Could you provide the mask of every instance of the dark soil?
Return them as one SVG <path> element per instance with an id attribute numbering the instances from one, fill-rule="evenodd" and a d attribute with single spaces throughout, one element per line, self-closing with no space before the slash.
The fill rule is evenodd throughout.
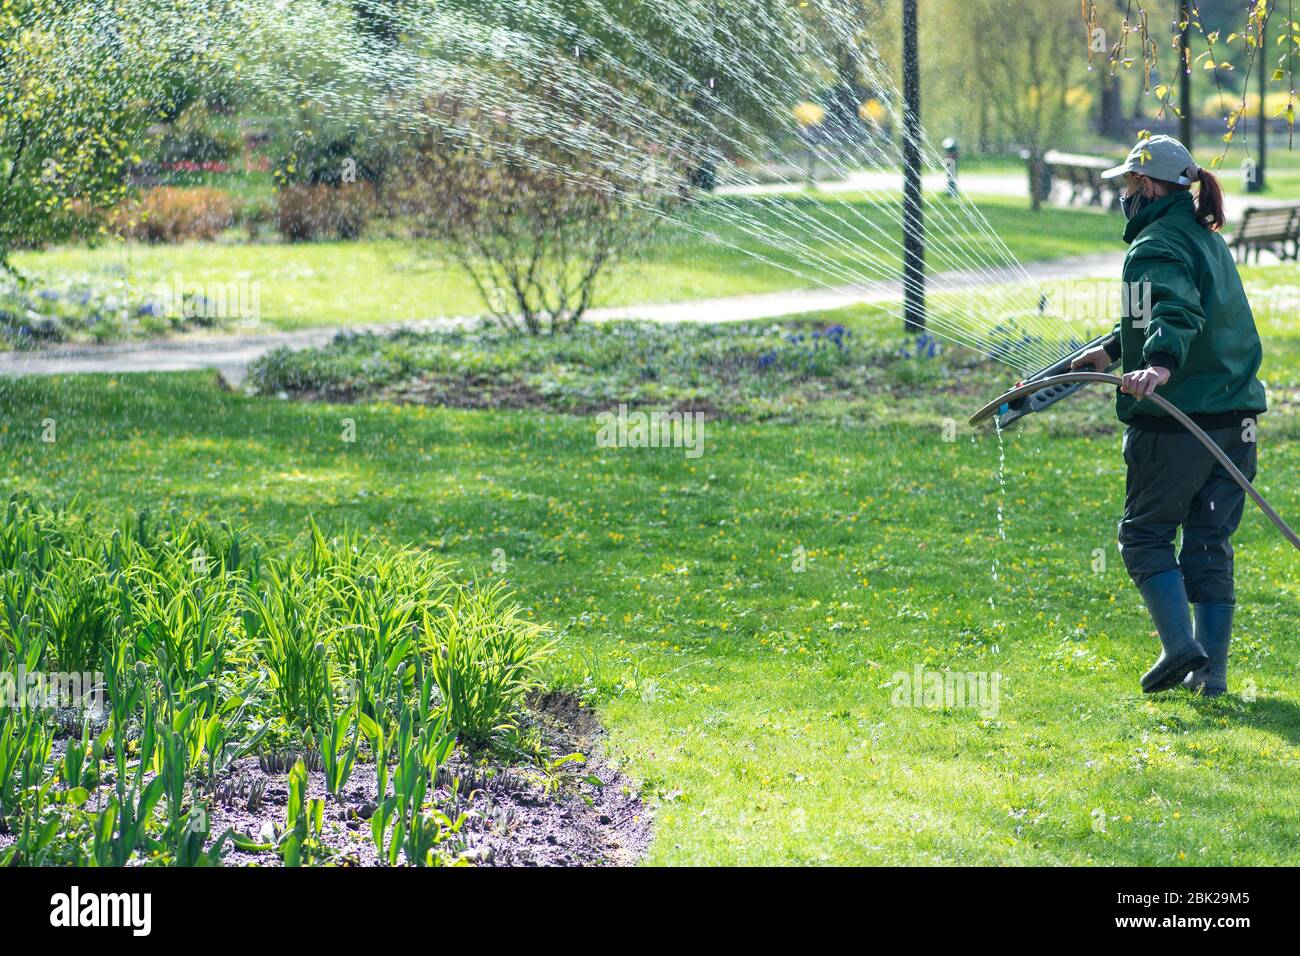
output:
<path id="1" fill-rule="evenodd" d="M 434 802 L 452 821 L 466 814 L 458 833 L 449 833 L 440 848 L 443 862 L 465 862 L 481 866 L 625 866 L 635 864 L 647 849 L 652 829 L 651 815 L 634 784 L 611 767 L 600 754 L 604 734 L 593 714 L 570 696 L 551 693 L 534 698 L 521 728 L 540 744 L 541 764 L 552 763 L 570 754 L 583 754 L 586 762 L 571 761 L 548 771 L 534 759 L 505 760 L 498 756 L 467 756 L 459 749 L 439 771 Z M 232 828 L 258 842 L 272 842 L 259 836 L 284 824 L 288 794 L 288 772 L 263 773 L 256 757 L 242 759 L 201 796 L 208 808 L 210 832 L 215 835 Z M 309 770 L 308 797 L 324 800 L 323 842 L 327 851 L 317 863 L 345 866 L 382 866 L 369 826 L 376 802 L 377 781 L 374 763 L 359 763 L 339 799 L 327 796 L 321 771 Z M 281 866 L 275 851 L 244 852 L 227 843 L 226 866 Z M 263 787 L 260 804 L 249 810 L 249 791 Z M 0 850 L 14 842 L 14 834 L 0 833 Z M 61 753 L 66 737 L 56 741 L 56 757 Z M 233 792 L 221 792 L 233 783 Z"/>
<path id="2" fill-rule="evenodd" d="M 727 418 L 744 421 L 750 416 L 726 411 L 709 398 L 701 397 L 659 402 L 647 402 L 633 395 L 590 401 L 563 395 L 548 396 L 524 381 L 483 375 L 463 376 L 434 375 L 429 374 L 373 390 L 307 389 L 287 393 L 290 399 L 306 403 L 325 402 L 340 404 L 358 404 L 382 402 L 473 410 L 532 410 L 579 416 L 588 416 L 616 409 L 622 403 L 634 409 L 684 413 L 701 413 L 709 421 Z"/>
<path id="3" fill-rule="evenodd" d="M 448 863 L 460 858 L 481 866 L 613 866 L 634 864 L 647 848 L 651 833 L 651 815 L 632 784 L 598 755 L 603 734 L 593 714 L 569 696 L 550 694 L 536 698 L 526 720 L 555 760 L 575 752 L 586 756 L 586 763 L 570 762 L 549 775 L 531 763 L 507 763 L 496 757 L 468 757 L 459 752 L 440 770 L 435 802 L 452 819 L 467 814 L 458 834 L 451 834 L 442 846 Z M 309 772 L 309 797 L 325 799 L 323 841 L 329 850 L 329 863 L 358 866 L 382 865 L 371 836 L 370 821 L 375 806 L 377 781 L 373 764 L 358 764 L 339 799 L 327 797 L 321 772 Z M 254 838 L 268 825 L 283 825 L 288 795 L 287 773 L 262 773 L 255 758 L 245 758 L 222 779 L 266 782 L 261 807 L 249 812 L 245 798 L 236 797 L 223 807 L 216 799 L 209 800 L 211 833 L 218 834 L 231 827 Z M 247 853 L 233 848 L 226 858 L 227 865 L 281 865 L 275 852 Z M 587 776 L 601 780 L 602 786 L 586 781 Z"/>

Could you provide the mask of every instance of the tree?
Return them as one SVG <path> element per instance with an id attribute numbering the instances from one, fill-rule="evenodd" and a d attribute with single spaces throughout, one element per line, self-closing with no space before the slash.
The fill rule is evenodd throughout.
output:
<path id="1" fill-rule="evenodd" d="M 358 30 L 364 35 L 371 37 L 384 46 L 394 46 L 399 42 L 402 32 L 402 22 L 404 13 L 414 6 L 413 0 L 352 0 L 352 6 Z"/>
<path id="2" fill-rule="evenodd" d="M 861 44 L 853 42 L 867 29 L 864 10 L 880 0 L 836 0 L 832 3 L 802 4 L 784 0 L 680 0 L 674 3 L 646 3 L 641 0 L 548 0 L 527 4 L 501 0 L 442 0 L 439 9 L 458 18 L 466 37 L 489 36 L 506 51 L 497 61 L 479 64 L 486 70 L 496 69 L 502 59 L 526 58 L 536 51 L 556 70 L 568 71 L 575 80 L 567 89 L 590 95 L 599 84 L 612 83 L 627 97 L 619 109 L 641 115 L 624 117 L 653 127 L 656 140 L 694 158 L 696 181 L 709 180 L 709 167 L 726 158 L 769 150 L 773 142 L 794 133 L 789 109 L 840 82 L 854 82 Z"/>
<path id="3" fill-rule="evenodd" d="M 125 195 L 130 164 L 138 161 L 151 123 L 166 117 L 174 101 L 177 64 L 191 58 L 176 47 L 197 35 L 205 19 L 204 10 L 149 0 L 105 0 L 91 5 L 62 0 L 0 0 L 0 267 L 11 272 L 11 250 L 95 233 L 100 216 Z"/>
<path id="4" fill-rule="evenodd" d="M 1088 93 L 1081 83 L 1087 67 L 1077 58 L 1079 27 L 1053 5 L 1037 3 L 1019 4 L 1010 16 L 1004 0 L 966 0 L 947 6 L 943 29 L 953 41 L 940 51 L 945 70 L 954 71 L 964 89 L 961 103 L 979 102 L 987 106 L 992 137 L 1028 152 L 1033 179 L 1038 182 L 1037 165 L 1047 150 L 1061 145 L 1073 136 L 1081 122 Z M 1034 208 L 1039 207 L 1039 189 L 1030 189 Z"/>

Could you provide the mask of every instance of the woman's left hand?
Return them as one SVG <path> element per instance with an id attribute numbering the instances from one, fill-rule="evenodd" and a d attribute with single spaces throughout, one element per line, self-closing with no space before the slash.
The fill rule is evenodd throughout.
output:
<path id="1" fill-rule="evenodd" d="M 1166 383 L 1170 376 L 1170 371 L 1163 367 L 1158 366 L 1133 371 L 1124 375 L 1122 380 L 1121 391 L 1139 398 L 1144 398 L 1150 395 L 1160 386 Z"/>

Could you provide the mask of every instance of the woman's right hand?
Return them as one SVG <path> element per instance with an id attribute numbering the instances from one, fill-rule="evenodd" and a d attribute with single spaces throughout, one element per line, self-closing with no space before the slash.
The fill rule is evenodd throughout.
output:
<path id="1" fill-rule="evenodd" d="M 1094 371 L 1100 373 L 1105 371 L 1112 361 L 1105 348 L 1097 347 L 1085 353 L 1074 361 L 1071 365 L 1071 370 L 1090 367 Z"/>

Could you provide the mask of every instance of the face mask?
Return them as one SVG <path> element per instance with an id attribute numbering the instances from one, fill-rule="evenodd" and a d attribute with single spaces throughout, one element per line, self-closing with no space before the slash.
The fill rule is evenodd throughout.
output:
<path id="1" fill-rule="evenodd" d="M 1123 195 L 1120 199 L 1121 209 L 1126 219 L 1130 220 L 1150 204 L 1152 199 L 1139 192 L 1131 195 Z"/>

